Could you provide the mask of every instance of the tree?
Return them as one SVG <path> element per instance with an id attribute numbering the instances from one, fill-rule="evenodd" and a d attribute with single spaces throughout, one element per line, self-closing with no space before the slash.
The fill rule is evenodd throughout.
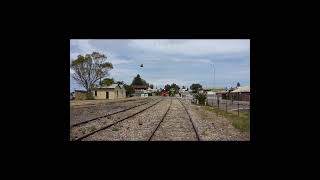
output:
<path id="1" fill-rule="evenodd" d="M 154 87 L 154 85 L 152 84 L 150 84 L 150 88 L 153 89 Z"/>
<path id="2" fill-rule="evenodd" d="M 174 96 L 175 94 L 175 89 L 174 88 L 170 88 L 169 93 L 170 96 Z"/>
<path id="3" fill-rule="evenodd" d="M 126 84 L 122 81 L 118 81 L 115 83 L 122 85 Z"/>
<path id="4" fill-rule="evenodd" d="M 238 81 L 237 86 L 238 87 L 240 87 L 240 83 Z"/>
<path id="5" fill-rule="evenodd" d="M 70 68 L 75 71 L 72 75 L 72 78 L 78 83 L 84 87 L 88 93 L 92 91 L 91 90 L 94 86 L 95 83 L 100 79 L 100 80 L 109 74 L 109 70 L 113 69 L 113 67 L 112 63 L 108 62 L 106 62 L 107 57 L 103 54 L 96 52 L 91 53 L 93 54 L 79 55 L 76 60 L 72 60 Z"/>
<path id="6" fill-rule="evenodd" d="M 100 86 L 109 86 L 114 83 L 115 83 L 114 79 L 112 78 L 107 78 L 103 79 L 100 83 L 99 82 Z"/>
<path id="7" fill-rule="evenodd" d="M 196 93 L 195 96 L 196 99 L 198 100 L 199 104 L 204 105 L 207 97 L 205 93 Z"/>
<path id="8" fill-rule="evenodd" d="M 182 89 L 185 89 L 185 86 L 182 86 Z"/>
<path id="9" fill-rule="evenodd" d="M 134 90 L 132 86 L 130 85 L 124 84 L 124 87 L 126 91 L 126 95 L 129 96 L 134 93 Z"/>
<path id="10" fill-rule="evenodd" d="M 171 84 L 170 88 L 173 88 L 174 90 L 174 92 L 176 95 L 179 91 L 180 87 L 174 83 L 172 84 Z"/>
<path id="11" fill-rule="evenodd" d="M 201 88 L 202 90 L 202 86 L 199 84 L 192 84 L 190 87 L 190 89 L 194 92 L 198 92 Z"/>
<path id="12" fill-rule="evenodd" d="M 171 87 L 170 86 L 168 83 L 167 85 L 165 85 L 164 89 L 167 91 L 169 91 Z"/>
<path id="13" fill-rule="evenodd" d="M 131 84 L 132 85 L 143 85 L 148 87 L 149 86 L 147 82 L 141 78 L 139 74 L 135 77 L 134 78 Z"/>

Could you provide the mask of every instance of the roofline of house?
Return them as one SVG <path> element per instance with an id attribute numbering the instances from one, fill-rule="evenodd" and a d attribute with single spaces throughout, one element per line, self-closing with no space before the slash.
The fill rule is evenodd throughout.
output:
<path id="1" fill-rule="evenodd" d="M 119 85 L 118 83 L 116 87 L 112 88 L 113 87 L 95 87 L 91 89 L 93 90 L 106 89 L 115 89 L 117 86 L 119 87 L 120 89 L 124 88 L 124 86 L 122 87 L 121 88 L 120 83 Z M 110 86 L 111 86 L 111 85 L 110 84 Z"/>

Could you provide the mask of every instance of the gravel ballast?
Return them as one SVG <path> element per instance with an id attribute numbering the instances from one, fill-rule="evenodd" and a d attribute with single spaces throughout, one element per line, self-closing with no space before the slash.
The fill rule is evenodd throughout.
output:
<path id="1" fill-rule="evenodd" d="M 155 132 L 154 137 L 150 140 L 155 141 L 197 141 L 197 139 L 196 134 L 188 115 L 183 106 L 176 98 L 172 98 L 172 105 L 167 115 L 163 121 L 160 125 L 159 129 Z"/>
<path id="2" fill-rule="evenodd" d="M 123 121 L 109 128 L 94 134 L 82 140 L 89 141 L 144 141 L 148 140 L 152 133 L 167 110 L 169 106 L 170 102 L 170 98 L 164 98 L 164 100 L 156 105 L 137 115 Z"/>
<path id="3" fill-rule="evenodd" d="M 158 99 L 141 106 L 136 107 L 132 109 L 116 114 L 102 118 L 74 127 L 70 129 L 70 139 L 73 140 L 74 140 L 87 134 L 103 127 L 107 126 L 111 124 L 119 121 L 124 118 L 134 114 L 155 104 L 162 100 L 159 97 Z"/>
<path id="4" fill-rule="evenodd" d="M 208 107 L 195 105 L 181 98 L 171 97 L 165 97 L 155 96 L 157 97 L 141 98 L 136 98 L 125 103 L 123 102 L 114 102 L 110 104 L 100 104 L 96 106 L 80 107 L 78 111 L 99 111 L 94 115 L 117 111 L 140 104 L 147 102 L 147 104 L 136 107 L 132 109 L 102 118 L 74 127 L 70 128 L 70 140 L 75 140 L 84 135 L 117 122 L 120 122 L 82 139 L 82 141 L 147 141 L 152 135 L 151 141 L 198 141 L 196 133 L 191 122 L 193 122 L 201 141 L 250 141 L 250 132 L 243 132 L 233 126 L 231 121 L 220 115 L 219 116 Z M 82 112 L 84 115 L 83 119 L 90 117 L 89 112 Z M 159 124 L 166 112 L 168 112 L 160 125 Z M 185 105 L 187 112 L 185 109 L 181 102 Z M 188 115 L 189 112 L 191 119 L 191 121 Z M 158 130 L 155 129 L 159 125 Z M 137 113 L 143 110 L 143 112 Z M 85 110 L 87 108 L 90 110 Z"/>
<path id="5" fill-rule="evenodd" d="M 204 106 L 198 106 L 194 105 L 182 100 L 182 101 L 186 106 L 195 125 L 198 130 L 201 140 L 208 141 L 249 141 L 250 139 L 250 133 L 246 132 L 242 132 L 232 126 L 231 122 L 227 119 L 221 116 L 218 116 L 213 112 L 205 110 Z"/>
<path id="6" fill-rule="evenodd" d="M 160 97 L 149 97 L 147 98 L 133 99 L 129 101 L 121 101 L 102 104 L 100 103 L 96 104 L 93 106 L 76 107 L 70 107 L 70 127 L 74 125 L 85 121 L 91 119 L 98 117 L 104 116 L 104 115 L 112 113 L 138 105 L 153 101 L 159 98 Z"/>

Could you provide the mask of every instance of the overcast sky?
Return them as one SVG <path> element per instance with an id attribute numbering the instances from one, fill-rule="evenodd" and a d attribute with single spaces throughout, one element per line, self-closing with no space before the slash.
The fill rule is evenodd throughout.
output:
<path id="1" fill-rule="evenodd" d="M 87 54 L 96 51 L 105 54 L 108 61 L 112 63 L 114 67 L 110 72 L 110 76 L 116 80 L 124 81 L 125 83 L 130 84 L 135 76 L 138 74 L 150 84 L 154 84 L 158 88 L 163 88 L 165 84 L 170 84 L 175 83 L 181 86 L 183 85 L 188 87 L 193 83 L 199 83 L 205 87 L 213 87 L 213 68 L 211 64 L 213 63 L 215 67 L 215 87 L 228 87 L 235 86 L 238 81 L 242 85 L 250 85 L 250 40 L 242 39 L 234 40 L 230 39 L 208 40 L 194 40 L 190 39 L 186 40 L 167 40 L 163 39 L 159 40 L 91 40 L 87 39 L 85 40 L 70 40 L 70 62 L 80 54 Z M 70 78 L 70 91 L 77 89 L 84 89 Z M 141 63 L 145 66 L 143 68 L 139 67 Z M 74 72 L 70 68 L 70 74 Z"/>

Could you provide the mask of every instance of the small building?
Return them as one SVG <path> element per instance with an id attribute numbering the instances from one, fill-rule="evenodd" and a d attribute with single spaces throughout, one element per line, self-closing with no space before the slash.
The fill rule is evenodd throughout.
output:
<path id="1" fill-rule="evenodd" d="M 190 95 L 189 91 L 186 89 L 179 89 L 179 96 L 182 97 L 186 97 Z"/>
<path id="2" fill-rule="evenodd" d="M 147 90 L 148 94 L 151 96 L 155 96 L 157 91 L 157 89 L 151 89 L 150 86 Z"/>
<path id="3" fill-rule="evenodd" d="M 134 90 L 134 96 L 144 97 L 146 93 L 147 94 L 148 94 L 147 90 L 147 86 L 143 85 L 132 85 L 132 87 Z"/>
<path id="4" fill-rule="evenodd" d="M 233 100 L 246 101 L 250 101 L 250 86 L 242 86 L 244 87 L 239 87 L 234 90 L 230 92 L 230 95 Z"/>
<path id="5" fill-rule="evenodd" d="M 126 96 L 126 91 L 123 85 L 116 84 L 112 84 L 108 86 L 106 86 L 93 88 L 92 90 L 93 98 L 96 99 L 112 99 L 125 98 Z"/>
<path id="6" fill-rule="evenodd" d="M 212 91 L 208 91 L 205 93 L 209 96 L 215 96 L 216 94 L 217 93 Z"/>
<path id="7" fill-rule="evenodd" d="M 230 92 L 226 91 L 218 91 L 220 92 L 216 92 L 216 96 L 220 99 L 227 99 L 228 97 L 228 93 Z"/>

